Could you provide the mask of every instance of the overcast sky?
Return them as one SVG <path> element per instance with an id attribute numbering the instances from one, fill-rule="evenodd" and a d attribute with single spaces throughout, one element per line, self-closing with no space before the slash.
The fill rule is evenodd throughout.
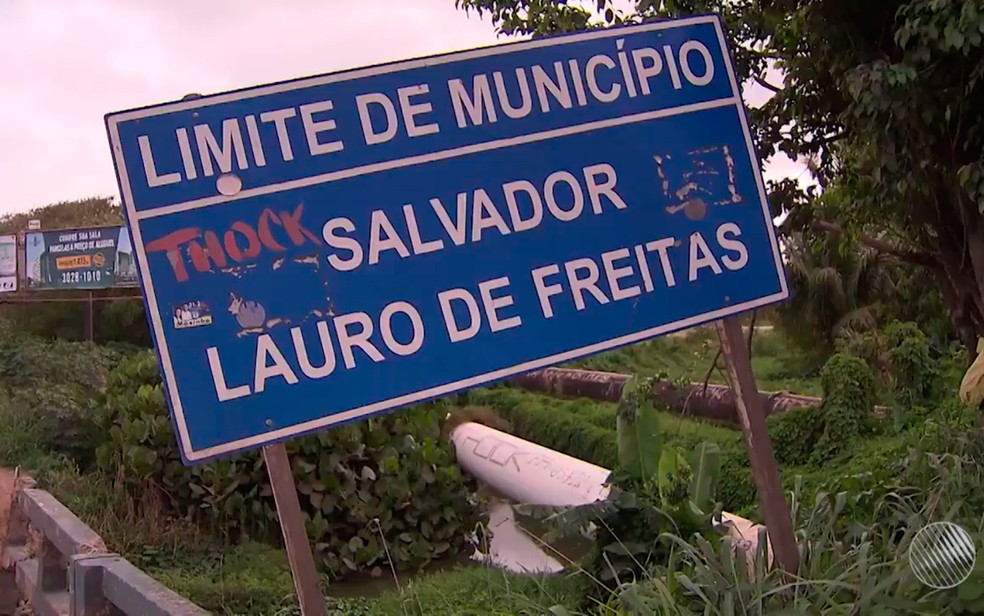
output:
<path id="1" fill-rule="evenodd" d="M 108 112 L 173 100 L 191 92 L 207 93 L 378 63 L 493 44 L 504 39 L 496 36 L 491 22 L 455 9 L 453 0 L 0 0 L 0 165 L 0 213 L 24 210 L 58 201 L 96 195 L 117 196 L 115 177 L 103 126 L 103 116 Z M 769 164 L 768 175 L 799 176 L 802 168 L 787 159 Z M 752 104 L 762 101 L 762 91 L 751 93 Z"/>

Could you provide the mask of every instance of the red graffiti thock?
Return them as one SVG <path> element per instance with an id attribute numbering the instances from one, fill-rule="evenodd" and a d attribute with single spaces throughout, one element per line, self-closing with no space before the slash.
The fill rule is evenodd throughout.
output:
<path id="1" fill-rule="evenodd" d="M 301 224 L 303 204 L 299 204 L 293 211 L 281 210 L 278 214 L 269 208 L 263 210 L 255 227 L 243 221 L 236 221 L 221 236 L 214 231 L 193 227 L 179 229 L 147 244 L 146 249 L 148 253 L 165 251 L 177 281 L 184 282 L 190 278 L 181 249 L 185 245 L 192 265 L 198 272 L 204 273 L 212 270 L 212 264 L 221 269 L 229 266 L 231 261 L 235 264 L 243 264 L 254 260 L 265 250 L 282 253 L 289 249 L 275 237 L 275 229 L 282 233 L 281 240 L 285 239 L 296 248 L 309 242 L 321 246 L 321 240 Z"/>

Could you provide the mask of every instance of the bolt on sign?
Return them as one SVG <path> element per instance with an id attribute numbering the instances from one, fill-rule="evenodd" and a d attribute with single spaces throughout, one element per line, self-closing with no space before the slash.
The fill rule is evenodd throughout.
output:
<path id="1" fill-rule="evenodd" d="M 259 446 L 756 309 L 788 298 L 788 287 L 736 76 L 718 17 L 704 16 L 533 40 L 283 82 L 108 114 L 106 126 L 180 449 L 188 464 Z"/>

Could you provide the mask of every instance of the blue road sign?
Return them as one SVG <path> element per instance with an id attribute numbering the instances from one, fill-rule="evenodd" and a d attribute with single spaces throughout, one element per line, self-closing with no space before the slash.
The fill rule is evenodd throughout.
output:
<path id="1" fill-rule="evenodd" d="M 182 455 L 189 464 L 270 443 L 764 306 L 788 297 L 785 274 L 739 89 L 719 19 L 703 16 L 510 44 L 308 78 L 110 114 L 106 122 L 144 294 Z"/>

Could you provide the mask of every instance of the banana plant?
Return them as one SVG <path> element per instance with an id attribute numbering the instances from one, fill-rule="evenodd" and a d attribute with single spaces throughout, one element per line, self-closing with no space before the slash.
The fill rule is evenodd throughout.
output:
<path id="1" fill-rule="evenodd" d="M 596 551 L 592 565 L 596 577 L 610 588 L 620 580 L 645 574 L 647 568 L 668 558 L 670 552 L 661 542 L 661 535 L 668 533 L 688 539 L 697 533 L 715 545 L 720 536 L 713 523 L 720 510 L 713 499 L 721 468 L 720 451 L 714 443 L 701 443 L 688 457 L 664 441 L 658 413 L 650 395 L 652 379 L 639 379 L 633 375 L 626 384 L 619 402 L 617 420 L 619 467 L 610 480 L 612 489 L 596 535 Z"/>
<path id="2" fill-rule="evenodd" d="M 609 477 L 610 493 L 606 500 L 571 508 L 525 507 L 521 510 L 545 521 L 552 532 L 548 533 L 548 541 L 593 529 L 595 546 L 585 567 L 599 584 L 586 600 L 601 602 L 625 581 L 645 577 L 652 567 L 666 565 L 672 550 L 661 540 L 665 533 L 688 540 L 697 534 L 716 546 L 721 536 L 713 523 L 720 511 L 714 497 L 721 470 L 720 451 L 715 443 L 703 442 L 686 456 L 665 441 L 660 424 L 660 415 L 652 401 L 651 390 L 652 379 L 643 379 L 633 376 L 625 384 L 617 409 L 618 466 Z"/>
<path id="3" fill-rule="evenodd" d="M 647 394 L 652 379 L 639 380 L 634 374 L 624 385 L 617 409 L 618 456 L 620 469 L 630 478 L 648 486 L 656 479 L 663 448 L 663 442 L 659 424 L 659 415 Z"/>
<path id="4" fill-rule="evenodd" d="M 686 458 L 674 447 L 664 442 L 659 422 L 659 414 L 649 393 L 653 379 L 640 379 L 634 375 L 625 384 L 618 406 L 617 415 L 618 452 L 620 471 L 632 482 L 637 482 L 645 491 L 653 490 L 658 493 L 661 506 L 670 512 L 685 515 L 692 521 L 714 512 L 714 498 L 721 471 L 721 453 L 717 444 L 704 441 Z"/>

